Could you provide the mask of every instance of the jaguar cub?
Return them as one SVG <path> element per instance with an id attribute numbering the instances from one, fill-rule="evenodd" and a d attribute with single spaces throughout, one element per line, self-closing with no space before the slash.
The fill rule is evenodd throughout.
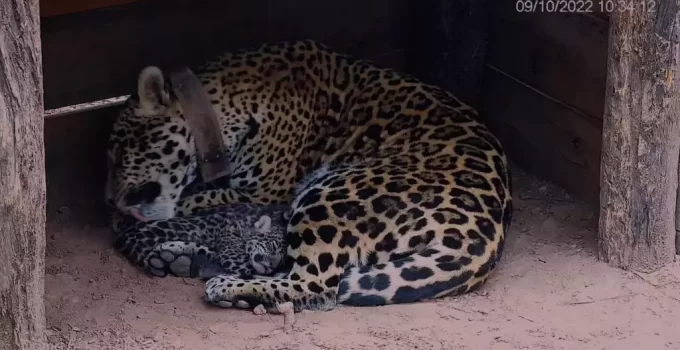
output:
<path id="1" fill-rule="evenodd" d="M 254 275 L 270 275 L 281 266 L 285 256 L 286 214 L 288 207 L 283 205 L 258 205 L 250 203 L 233 203 L 199 211 L 194 215 L 154 221 L 142 222 L 115 214 L 112 225 L 117 236 L 114 246 L 122 252 L 134 264 L 145 269 L 154 276 L 163 277 L 169 275 L 206 279 L 222 274 L 237 276 L 248 278 Z"/>

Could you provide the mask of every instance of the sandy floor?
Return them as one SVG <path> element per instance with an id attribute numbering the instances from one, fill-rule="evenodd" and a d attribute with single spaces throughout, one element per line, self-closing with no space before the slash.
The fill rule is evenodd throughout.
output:
<path id="1" fill-rule="evenodd" d="M 567 196 L 558 189 L 523 174 L 515 174 L 516 214 L 503 262 L 487 285 L 474 294 L 424 303 L 374 308 L 341 307 L 331 312 L 305 312 L 297 315 L 293 333 L 281 333 L 283 317 L 269 315 L 257 316 L 248 311 L 217 309 L 202 302 L 203 284 L 198 281 L 173 278 L 151 278 L 132 267 L 110 247 L 108 230 L 100 227 L 89 227 L 77 223 L 83 212 L 73 209 L 65 220 L 50 222 L 48 228 L 46 290 L 48 336 L 52 349 L 364 349 L 490 349 L 634 349 L 680 349 L 680 335 L 677 318 L 680 313 L 680 265 L 671 266 L 657 275 L 643 277 L 607 267 L 595 259 L 595 232 L 597 220 L 593 209 Z"/>

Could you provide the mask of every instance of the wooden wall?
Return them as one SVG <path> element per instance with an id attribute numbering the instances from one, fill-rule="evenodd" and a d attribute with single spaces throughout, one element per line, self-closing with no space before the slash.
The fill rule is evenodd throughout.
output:
<path id="1" fill-rule="evenodd" d="M 134 90 L 137 74 L 145 65 L 154 64 L 166 69 L 181 64 L 196 65 L 223 51 L 278 40 L 305 38 L 321 40 L 341 50 L 373 59 L 390 66 L 402 68 L 408 30 L 408 0 L 348 0 L 338 1 L 292 0 L 207 1 L 201 0 L 141 0 L 127 4 L 43 18 L 41 24 L 44 64 L 45 108 L 49 109 L 127 94 Z M 43 0 L 43 8 L 47 4 L 55 0 Z"/>
<path id="2" fill-rule="evenodd" d="M 79 223 L 86 225 L 103 225 L 106 221 L 106 208 L 104 202 L 104 190 L 106 175 L 106 143 L 116 111 L 113 107 L 99 110 L 67 115 L 46 119 L 44 127 L 45 137 L 45 162 L 47 190 L 47 214 L 48 220 L 59 220 L 60 222 Z"/>
<path id="3" fill-rule="evenodd" d="M 606 70 L 608 24 L 606 16 L 589 14 L 543 13 L 519 13 L 514 9 L 515 1 L 505 1 L 505 5 L 497 8 L 493 16 L 483 84 L 484 90 L 481 111 L 501 139 L 513 161 L 534 174 L 553 181 L 574 194 L 596 204 L 599 198 L 599 171 Z"/>

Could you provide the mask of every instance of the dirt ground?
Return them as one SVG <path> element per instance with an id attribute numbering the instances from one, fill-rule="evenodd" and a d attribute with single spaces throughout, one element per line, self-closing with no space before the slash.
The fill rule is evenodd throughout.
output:
<path id="1" fill-rule="evenodd" d="M 48 223 L 46 274 L 46 308 L 50 349 L 196 349 L 441 349 L 452 350 L 475 349 L 618 349 L 680 349 L 680 334 L 677 320 L 680 310 L 680 267 L 677 263 L 652 276 L 643 276 L 611 268 L 596 260 L 596 211 L 551 185 L 522 173 L 515 167 L 515 219 L 509 235 L 504 259 L 485 287 L 470 295 L 414 304 L 369 308 L 339 307 L 331 312 L 305 312 L 295 315 L 296 323 L 293 332 L 282 333 L 283 317 L 274 315 L 256 316 L 251 311 L 218 309 L 203 302 L 203 283 L 195 280 L 172 278 L 151 278 L 134 268 L 111 247 L 108 229 L 78 223 L 87 212 L 87 205 L 77 208 L 62 208 L 59 219 Z"/>

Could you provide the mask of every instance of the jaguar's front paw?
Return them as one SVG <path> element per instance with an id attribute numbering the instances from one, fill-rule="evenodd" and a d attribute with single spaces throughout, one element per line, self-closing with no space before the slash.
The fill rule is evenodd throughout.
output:
<path id="1" fill-rule="evenodd" d="M 238 299 L 235 289 L 236 285 L 243 285 L 245 281 L 233 276 L 225 275 L 219 275 L 207 281 L 205 291 L 205 300 L 209 303 L 224 308 L 231 308 L 235 307 L 244 308 L 249 308 L 250 304 L 242 303 L 236 306 Z"/>
<path id="2" fill-rule="evenodd" d="M 206 284 L 205 295 L 205 300 L 209 303 L 224 308 L 254 309 L 257 305 L 262 305 L 269 310 L 272 306 L 267 304 L 262 296 L 260 288 L 262 287 L 264 281 L 254 280 L 245 280 L 229 275 L 220 275 L 209 280 Z"/>

